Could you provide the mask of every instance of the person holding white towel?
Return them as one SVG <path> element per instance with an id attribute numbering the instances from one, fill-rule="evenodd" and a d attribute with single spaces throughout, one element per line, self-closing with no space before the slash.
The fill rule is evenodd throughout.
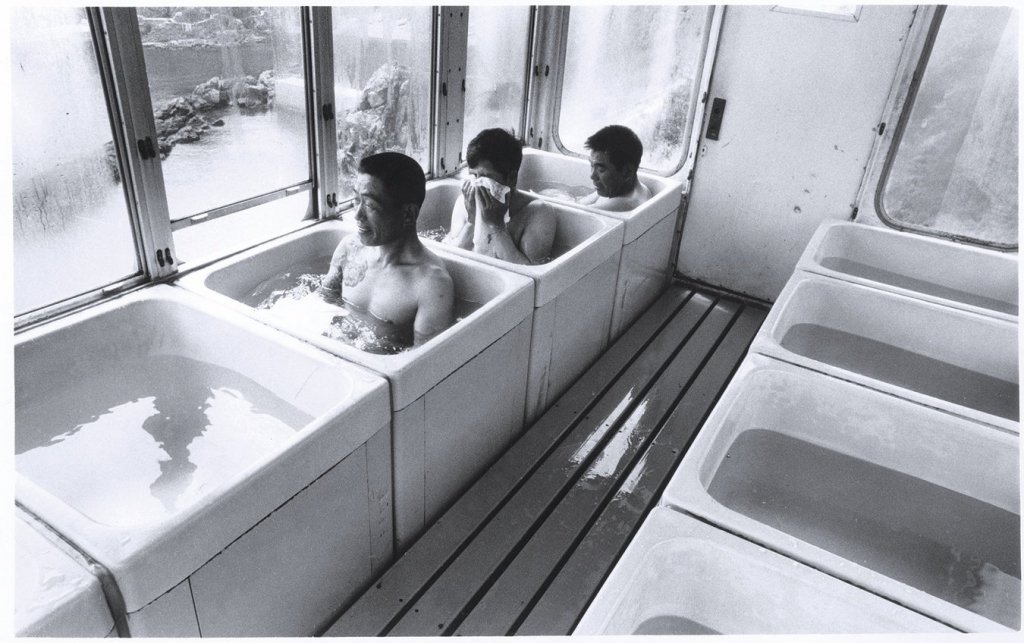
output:
<path id="1" fill-rule="evenodd" d="M 444 242 L 517 264 L 534 264 L 546 262 L 550 257 L 556 229 L 556 220 L 548 205 L 542 200 L 523 194 L 516 189 L 518 173 L 522 160 L 522 143 L 506 130 L 496 128 L 483 130 L 471 140 L 467 148 L 467 160 L 470 177 L 463 182 L 462 189 L 463 199 L 457 200 L 453 210 L 450 231 Z"/>

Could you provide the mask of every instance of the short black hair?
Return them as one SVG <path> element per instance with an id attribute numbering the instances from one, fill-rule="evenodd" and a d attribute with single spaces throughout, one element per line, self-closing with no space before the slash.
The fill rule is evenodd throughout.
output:
<path id="1" fill-rule="evenodd" d="M 643 152 L 643 146 L 637 135 L 630 128 L 620 125 L 609 125 L 600 129 L 585 141 L 585 148 L 593 151 L 607 153 L 613 165 L 619 170 L 627 163 L 639 168 Z"/>
<path id="2" fill-rule="evenodd" d="M 500 174 L 507 176 L 510 172 L 519 170 L 522 160 L 522 142 L 515 138 L 511 132 L 498 128 L 484 129 L 474 137 L 467 146 L 467 162 L 470 168 L 475 167 L 483 160 L 489 161 Z"/>
<path id="3" fill-rule="evenodd" d="M 417 161 L 406 155 L 396 152 L 382 152 L 362 158 L 358 166 L 358 172 L 375 177 L 381 181 L 388 196 L 398 205 L 413 204 L 421 206 L 425 197 L 425 174 Z"/>

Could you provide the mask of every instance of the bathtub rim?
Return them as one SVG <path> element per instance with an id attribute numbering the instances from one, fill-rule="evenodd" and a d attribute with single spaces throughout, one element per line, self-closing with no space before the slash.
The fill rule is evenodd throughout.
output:
<path id="1" fill-rule="evenodd" d="M 15 469 L 15 500 L 113 574 L 124 597 L 127 612 L 137 611 L 174 587 L 227 546 L 337 464 L 367 443 L 378 431 L 391 429 L 386 380 L 362 368 L 318 350 L 288 336 L 230 311 L 211 308 L 199 296 L 168 284 L 156 284 L 32 329 L 17 337 L 17 343 L 40 340 L 48 333 L 86 323 L 110 311 L 155 299 L 192 308 L 202 315 L 218 317 L 249 335 L 278 344 L 353 381 L 353 392 L 295 432 L 295 437 L 275 450 L 262 454 L 189 506 L 163 520 L 137 523 L 129 526 L 105 524 L 89 516 Z M 347 432 L 336 429 L 341 415 L 345 416 Z"/>
<path id="2" fill-rule="evenodd" d="M 322 221 L 182 276 L 175 282 L 175 286 L 192 292 L 218 307 L 225 307 L 261 324 L 298 339 L 347 362 L 357 364 L 389 381 L 392 412 L 402 410 L 533 314 L 534 282 L 529 278 L 466 258 L 443 247 L 425 246 L 446 261 L 457 262 L 471 271 L 484 273 L 501 284 L 501 292 L 458 323 L 454 324 L 423 344 L 393 355 L 373 354 L 292 325 L 271 315 L 259 315 L 255 309 L 209 287 L 205 283 L 210 276 L 223 269 L 229 269 L 249 259 L 315 234 L 353 235 L 355 228 L 351 223 L 338 219 Z M 482 330 L 464 338 L 459 336 L 471 325 Z"/>
<path id="3" fill-rule="evenodd" d="M 864 294 L 869 297 L 891 302 L 896 306 L 927 311 L 941 316 L 956 317 L 977 324 L 981 328 L 996 328 L 1017 338 L 1018 330 L 1016 323 L 970 312 L 875 288 L 817 274 L 798 271 L 789 280 L 767 316 L 750 347 L 750 351 L 790 363 L 834 377 L 881 391 L 936 409 L 957 415 L 1011 434 L 1020 435 L 1019 418 L 1017 421 L 929 395 L 797 354 L 781 345 L 781 323 L 789 316 L 789 307 L 802 288 L 824 287 Z"/>
<path id="4" fill-rule="evenodd" d="M 1019 322 L 1019 316 L 968 303 L 950 299 L 828 268 L 822 265 L 817 256 L 819 252 L 827 243 L 831 235 L 840 234 L 845 230 L 854 230 L 853 234 L 877 235 L 881 238 L 901 239 L 912 246 L 946 248 L 970 256 L 983 257 L 990 261 L 998 261 L 1014 264 L 1014 276 L 1018 274 L 1017 255 L 968 245 L 938 238 L 850 221 L 838 220 L 826 220 L 820 224 L 797 262 L 796 270 L 829 277 L 963 310 L 1015 323 Z"/>
<path id="5" fill-rule="evenodd" d="M 652 197 L 635 209 L 624 212 L 616 212 L 570 202 L 544 195 L 534 191 L 520 188 L 523 192 L 547 201 L 624 222 L 624 234 L 623 245 L 630 243 L 666 218 L 678 214 L 684 192 L 683 183 L 674 179 L 641 170 L 637 174 L 638 178 L 652 189 Z M 584 159 L 527 147 L 523 148 L 524 163 L 531 157 L 549 158 L 553 161 L 586 167 L 589 175 L 589 161 Z"/>
<path id="6" fill-rule="evenodd" d="M 757 579 L 760 585 L 778 575 L 809 587 L 827 587 L 835 602 L 847 597 L 852 611 L 860 611 L 878 616 L 885 615 L 892 621 L 904 624 L 907 632 L 937 631 L 953 633 L 952 629 L 936 620 L 838 579 L 785 555 L 750 542 L 716 526 L 707 524 L 673 507 L 656 506 L 648 515 L 593 599 L 572 635 L 633 635 L 625 632 L 608 631 L 613 625 L 627 599 L 636 599 L 642 572 L 654 563 L 652 553 L 679 544 L 690 547 L 693 551 L 717 549 L 733 556 L 738 563 L 748 559 L 761 565 Z M 837 632 L 803 633 L 805 635 L 841 634 Z"/>
<path id="7" fill-rule="evenodd" d="M 718 502 L 706 489 L 702 480 L 710 466 L 709 461 L 720 442 L 735 438 L 742 432 L 741 428 L 730 438 L 725 423 L 733 407 L 743 395 L 746 381 L 755 373 L 774 370 L 792 373 L 801 377 L 826 378 L 845 387 L 855 385 L 766 356 L 751 354 L 743 361 L 666 487 L 659 504 L 680 511 L 691 514 L 731 532 L 742 535 L 757 544 L 887 598 L 942 623 L 966 632 L 1005 632 L 1014 630 L 979 614 L 974 613 L 775 528 L 753 519 Z M 958 425 L 984 439 L 1015 446 L 1019 457 L 1019 437 L 997 431 L 973 421 L 945 413 L 947 422 Z M 861 386 L 860 394 L 911 410 L 914 403 Z M 944 412 L 920 406 L 922 413 L 935 416 Z"/>
<path id="8" fill-rule="evenodd" d="M 475 252 L 421 237 L 422 242 L 433 250 L 444 251 L 503 270 L 528 277 L 534 281 L 535 287 L 534 307 L 539 308 L 548 303 L 617 253 L 621 251 L 624 226 L 622 222 L 569 206 L 561 202 L 545 199 L 548 204 L 554 206 L 566 216 L 581 216 L 595 224 L 597 228 L 585 241 L 570 249 L 547 263 L 535 265 L 516 264 L 491 257 L 484 256 Z M 427 192 L 461 186 L 461 180 L 447 178 L 428 182 Z"/>

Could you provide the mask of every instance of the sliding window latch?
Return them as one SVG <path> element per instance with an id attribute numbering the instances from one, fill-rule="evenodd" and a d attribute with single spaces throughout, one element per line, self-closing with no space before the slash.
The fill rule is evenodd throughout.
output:
<path id="1" fill-rule="evenodd" d="M 173 265 L 174 261 L 169 248 L 170 247 L 162 249 L 158 249 L 156 253 L 157 260 L 159 267 L 164 267 L 168 265 Z"/>
<path id="2" fill-rule="evenodd" d="M 324 103 L 321 108 L 323 120 L 328 121 L 334 120 L 335 116 L 334 108 L 332 103 Z"/>
<path id="3" fill-rule="evenodd" d="M 150 159 L 156 157 L 156 151 L 152 139 L 149 137 L 144 137 L 146 138 L 137 140 L 137 147 L 141 157 L 144 160 Z"/>

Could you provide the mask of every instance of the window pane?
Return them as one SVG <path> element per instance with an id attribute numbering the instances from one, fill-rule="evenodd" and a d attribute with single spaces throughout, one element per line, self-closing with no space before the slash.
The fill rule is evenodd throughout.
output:
<path id="1" fill-rule="evenodd" d="M 171 219 L 179 219 L 310 179 L 305 105 L 300 9 L 296 7 L 138 7 L 137 11 L 161 152 L 164 179 Z"/>
<path id="2" fill-rule="evenodd" d="M 429 143 L 432 31 L 432 9 L 428 7 L 334 7 L 332 11 L 339 175 L 339 200 L 353 195 L 352 184 L 361 157 L 383 151 L 400 151 L 417 160 L 426 172 L 429 164 Z"/>
<path id="3" fill-rule="evenodd" d="M 37 9 L 22 8 L 11 10 L 11 93 L 14 240 L 14 306 L 16 315 L 116 282 L 140 272 L 133 232 L 117 170 L 108 114 L 85 9 L 52 7 Z"/>
<path id="4" fill-rule="evenodd" d="M 559 123 L 559 136 L 563 145 L 572 152 L 586 154 L 583 141 L 602 127 L 613 123 L 624 125 L 634 130 L 644 145 L 643 167 L 669 173 L 681 164 L 685 156 L 704 50 L 704 40 L 712 8 L 676 6 L 575 6 L 571 8 Z"/>
<path id="5" fill-rule="evenodd" d="M 1004 245 L 1017 246 L 1018 170 L 1018 34 L 1016 9 L 948 6 L 898 147 L 883 194 L 884 213 L 892 220 L 918 229 L 939 231 Z"/>
<path id="6" fill-rule="evenodd" d="M 497 127 L 514 130 L 519 134 L 524 88 L 524 80 L 529 32 L 530 7 L 526 6 L 508 7 L 473 6 L 469 10 L 467 67 L 464 128 L 464 138 L 466 143 L 482 129 Z"/>

